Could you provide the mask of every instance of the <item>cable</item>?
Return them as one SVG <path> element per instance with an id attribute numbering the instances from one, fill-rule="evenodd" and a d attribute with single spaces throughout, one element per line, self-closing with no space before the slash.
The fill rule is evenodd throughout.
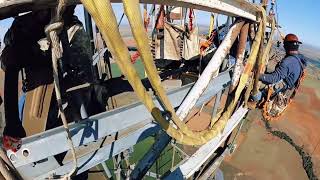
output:
<path id="1" fill-rule="evenodd" d="M 122 21 L 124 17 L 124 13 L 123 13 L 118 23 L 118 28 L 120 26 Z"/>
<path id="2" fill-rule="evenodd" d="M 66 6 L 67 0 L 59 0 L 56 11 L 52 13 L 52 18 L 50 24 L 46 27 L 45 31 L 49 40 L 50 40 L 51 44 L 52 58 L 53 74 L 55 90 L 56 97 L 59 111 L 61 119 L 63 123 L 63 126 L 67 134 L 67 141 L 70 148 L 74 164 L 73 163 L 73 168 L 70 173 L 63 177 L 64 178 L 69 179 L 77 170 L 77 162 L 75 150 L 71 137 L 70 131 L 68 126 L 68 122 L 65 115 L 62 103 L 62 99 L 60 89 L 59 79 L 58 75 L 59 73 L 58 66 L 58 62 L 62 60 L 62 54 L 63 56 L 62 50 L 60 45 L 60 41 L 58 36 L 58 32 L 62 30 L 63 26 L 63 19 L 62 17 Z"/>

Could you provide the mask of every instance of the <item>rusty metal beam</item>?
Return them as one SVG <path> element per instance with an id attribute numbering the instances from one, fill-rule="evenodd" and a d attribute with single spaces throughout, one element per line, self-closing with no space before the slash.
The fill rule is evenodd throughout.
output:
<path id="1" fill-rule="evenodd" d="M 234 23 L 225 37 L 223 41 L 218 48 L 199 78 L 195 84 L 182 103 L 177 111 L 177 116 L 178 114 L 179 118 L 183 120 L 185 118 L 196 103 L 198 99 L 204 91 L 205 91 L 211 80 L 216 78 L 217 76 L 222 63 L 229 51 L 233 44 L 235 40 L 238 36 L 243 25 L 244 25 L 244 21 L 238 21 Z"/>
<path id="2" fill-rule="evenodd" d="M 230 91 L 233 91 L 236 87 L 237 86 L 240 79 L 240 77 L 244 68 L 243 61 L 245 53 L 247 40 L 249 27 L 249 23 L 246 23 L 242 28 L 240 34 L 240 35 L 237 52 L 236 57 L 236 63 L 233 75 L 231 84 Z"/>

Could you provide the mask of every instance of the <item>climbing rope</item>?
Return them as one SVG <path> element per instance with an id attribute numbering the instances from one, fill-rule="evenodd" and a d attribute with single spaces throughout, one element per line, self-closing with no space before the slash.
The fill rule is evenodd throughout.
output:
<path id="1" fill-rule="evenodd" d="M 264 46 L 265 33 L 264 33 L 261 38 L 261 42 L 259 51 L 258 55 L 257 66 L 256 71 L 254 74 L 254 80 L 252 81 L 253 85 L 253 90 L 249 88 L 248 88 L 247 92 L 251 92 L 252 90 L 252 94 L 255 95 L 258 93 L 260 85 L 259 77 L 262 72 L 263 74 L 266 64 L 264 63 L 266 63 L 265 59 L 271 48 L 272 38 L 269 39 L 269 42 L 270 46 L 267 46 L 265 49 Z M 263 30 L 264 32 L 266 28 L 267 18 L 266 14 L 264 14 L 263 18 L 264 18 L 263 22 L 264 22 L 263 26 Z M 248 99 L 248 95 L 247 95 L 245 100 L 245 104 L 249 98 Z M 264 13 L 266 12 L 265 11 L 261 11 Z M 272 28 L 272 32 L 273 30 L 275 28 Z M 273 26 L 271 27 L 274 27 L 274 23 Z"/>
<path id="2" fill-rule="evenodd" d="M 193 23 L 194 15 L 194 11 L 191 7 L 189 10 L 189 30 L 192 31 L 193 29 Z"/>
<path id="3" fill-rule="evenodd" d="M 148 16 L 147 9 L 147 4 L 145 4 L 144 7 L 143 18 L 144 16 L 144 28 L 147 33 L 148 31 L 148 27 L 150 23 L 150 20 L 151 12 L 154 11 L 154 8 L 152 8 Z M 131 55 L 131 61 L 134 65 L 138 59 L 140 56 L 140 55 L 139 51 L 136 52 Z"/>
<path id="4" fill-rule="evenodd" d="M 256 72 L 254 77 L 254 81 L 251 82 L 254 84 L 248 87 L 245 97 L 245 103 L 247 103 L 250 95 L 252 94 L 253 96 L 257 94 L 259 91 L 261 84 L 261 83 L 259 80 L 259 76 L 265 72 L 267 61 L 268 56 L 272 47 L 273 42 L 272 38 L 274 34 L 275 30 L 275 21 L 274 17 L 272 17 L 271 28 L 271 33 L 266 46 L 265 49 L 262 45 L 260 48 L 260 51 L 258 57 L 257 68 L 257 72 Z M 262 40 L 263 42 L 263 39 Z"/>
<path id="5" fill-rule="evenodd" d="M 186 135 L 195 138 L 200 139 L 206 138 L 205 141 L 211 140 L 212 136 L 213 135 L 209 135 L 215 131 L 205 130 L 201 132 L 195 132 L 190 130 L 183 121 L 184 117 L 180 115 L 179 118 L 169 100 L 161 84 L 161 80 L 156 70 L 156 68 L 152 60 L 152 56 L 150 52 L 150 47 L 144 45 L 147 40 L 147 36 L 141 30 L 141 18 L 133 16 L 134 12 L 139 12 L 138 0 L 134 5 L 134 1 L 127 2 L 127 0 L 124 0 L 123 2 L 126 15 L 127 15 L 135 40 L 136 40 L 138 49 L 142 55 L 142 60 L 145 66 L 145 69 L 148 75 L 150 81 L 156 93 L 160 100 L 162 105 L 165 110 L 170 112 L 172 120 L 176 124 L 180 131 L 181 131 Z"/>
<path id="6" fill-rule="evenodd" d="M 115 24 L 115 18 L 110 1 L 100 0 L 94 1 L 82 0 L 82 2 L 85 7 L 92 16 L 101 30 L 103 36 L 106 41 L 111 52 L 115 58 L 121 70 L 126 76 L 139 98 L 145 105 L 154 118 L 168 134 L 182 144 L 195 145 L 201 145 L 212 139 L 218 133 L 222 131 L 227 121 L 230 117 L 234 109 L 239 98 L 240 94 L 244 87 L 244 85 L 237 89 L 237 94 L 232 104 L 219 120 L 213 128 L 202 132 L 194 132 L 186 128 L 186 125 L 179 118 L 176 114 L 164 92 L 163 88 L 161 86 L 161 82 L 154 65 L 149 46 L 146 46 L 148 40 L 144 30 L 143 29 L 143 22 L 141 17 L 136 15 L 141 11 L 137 0 L 131 1 L 127 0 L 123 1 L 125 12 L 127 16 L 140 53 L 151 83 L 157 94 L 166 111 L 170 112 L 172 120 L 178 128 L 173 127 L 162 114 L 158 107 L 156 107 L 150 95 L 146 91 L 141 82 L 136 71 L 130 62 L 130 57 L 127 49 L 120 35 L 119 30 Z M 262 32 L 262 28 L 260 25 L 257 35 L 257 39 L 253 47 L 253 52 L 257 52 L 260 44 Z M 257 53 L 252 53 L 250 60 L 255 61 Z M 245 81 L 246 77 L 244 75 L 241 82 Z M 243 24 L 243 21 L 241 26 L 238 26 L 239 32 Z M 253 66 L 249 68 L 251 70 Z"/>
<path id="7" fill-rule="evenodd" d="M 197 140 L 196 140 L 191 137 L 186 136 L 181 132 L 176 129 L 163 117 L 161 112 L 158 107 L 156 107 L 150 95 L 146 91 L 136 71 L 132 65 L 130 61 L 130 57 L 126 46 L 122 39 L 118 29 L 114 22 L 115 22 L 115 18 L 110 1 L 101 0 L 93 1 L 86 0 L 82 0 L 82 2 L 85 7 L 94 19 L 97 25 L 101 30 L 103 36 L 112 54 L 119 66 L 121 70 L 128 79 L 131 85 L 139 98 L 145 105 L 154 118 L 167 133 L 171 136 L 180 141 L 184 144 L 195 144 L 199 145 L 204 143 L 202 140 L 199 144 Z M 144 33 L 146 31 L 140 30 Z M 136 13 L 135 16 L 138 17 Z"/>
<path id="8" fill-rule="evenodd" d="M 58 73 L 59 75 L 58 65 L 58 61 L 62 61 L 62 57 L 63 51 L 60 45 L 60 41 L 58 35 L 61 31 L 63 28 L 63 18 L 62 18 L 66 5 L 66 1 L 68 0 L 59 0 L 56 10 L 52 12 L 52 16 L 50 24 L 46 27 L 45 31 L 49 40 L 50 40 L 51 44 L 52 57 L 53 73 L 55 92 L 60 115 L 63 125 L 64 128 L 67 134 L 67 139 L 69 147 L 70 148 L 74 164 L 74 166 L 71 172 L 62 178 L 67 179 L 69 179 L 77 170 L 77 160 L 74 146 L 72 141 L 68 124 L 64 111 L 63 107 L 61 94 Z"/>
<path id="9" fill-rule="evenodd" d="M 213 31 L 215 26 L 216 14 L 212 13 L 211 12 L 210 19 L 210 23 L 208 33 L 208 37 L 211 36 L 211 35 Z"/>
<path id="10" fill-rule="evenodd" d="M 273 90 L 273 86 L 272 86 L 268 87 L 268 89 L 266 99 L 263 106 L 263 113 L 262 113 L 264 118 L 269 121 L 272 120 L 276 120 L 277 118 L 278 117 L 274 117 L 269 114 L 271 102 L 270 98 L 274 91 Z"/>
<path id="11" fill-rule="evenodd" d="M 121 24 L 125 14 L 123 12 L 118 23 L 118 27 L 120 27 Z"/>

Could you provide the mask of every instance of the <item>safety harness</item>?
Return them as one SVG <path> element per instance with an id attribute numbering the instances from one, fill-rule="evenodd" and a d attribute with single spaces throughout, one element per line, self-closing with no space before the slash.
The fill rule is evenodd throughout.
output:
<path id="1" fill-rule="evenodd" d="M 268 86 L 267 96 L 263 106 L 263 116 L 266 120 L 270 121 L 273 120 L 277 120 L 282 114 L 292 101 L 296 94 L 299 89 L 301 83 L 304 79 L 306 74 L 305 68 L 306 66 L 302 64 L 302 63 L 299 57 L 293 56 L 294 57 L 298 60 L 299 64 L 300 64 L 301 70 L 299 77 L 291 94 L 289 94 L 285 93 L 289 90 L 287 89 L 283 92 L 278 93 L 277 95 L 273 97 L 274 91 L 274 85 L 272 85 Z"/>

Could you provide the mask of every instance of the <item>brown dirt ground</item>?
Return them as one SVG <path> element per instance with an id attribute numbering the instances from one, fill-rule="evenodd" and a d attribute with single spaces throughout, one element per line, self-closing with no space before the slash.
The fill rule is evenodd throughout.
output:
<path id="1" fill-rule="evenodd" d="M 294 148 L 285 141 L 273 136 L 267 132 L 261 120 L 261 110 L 254 110 L 249 113 L 247 117 L 247 123 L 245 124 L 237 141 L 239 147 L 231 156 L 226 158 L 221 168 L 224 173 L 225 179 L 308 179 L 303 167 L 301 158 Z M 282 116 L 276 121 L 271 122 L 271 126 L 276 129 L 287 133 L 299 146 L 303 146 L 304 150 L 311 155 L 316 175 L 320 178 L 320 96 L 319 79 L 315 76 L 309 74 L 303 83 L 296 97 Z M 200 109 L 195 109 L 189 116 L 188 125 L 192 130 L 199 131 L 207 128 L 210 122 L 210 116 L 214 99 L 202 109 L 201 113 L 197 113 Z M 190 149 L 185 147 L 186 150 Z"/>
<path id="2" fill-rule="evenodd" d="M 275 137 L 268 133 L 259 117 L 261 117 L 261 112 L 257 110 L 251 112 L 247 117 L 247 122 L 243 128 L 237 140 L 238 148 L 232 156 L 228 156 L 222 164 L 221 169 L 223 171 L 225 179 L 291 179 L 308 179 L 308 178 L 302 166 L 302 161 L 298 153 L 286 142 Z M 200 113 L 198 113 L 199 109 L 195 109 L 189 116 L 189 120 L 187 124 L 192 130 L 199 131 L 206 129 L 210 122 L 210 117 L 212 106 L 212 101 L 209 105 L 205 106 Z M 197 149 L 186 146 L 184 148 L 190 155 Z"/>
<path id="3" fill-rule="evenodd" d="M 211 116 L 213 109 L 213 108 L 215 101 L 215 97 L 214 97 L 201 108 L 193 109 L 189 114 L 187 118 L 187 125 L 191 130 L 196 131 L 201 131 L 207 129 L 210 124 L 211 120 Z M 221 100 L 220 105 L 218 109 L 218 111 L 223 108 L 224 108 L 227 97 L 226 93 L 221 96 Z"/>
<path id="4" fill-rule="evenodd" d="M 294 149 L 287 143 L 279 139 L 274 137 L 268 133 L 260 121 L 254 120 L 252 123 L 250 128 L 247 133 L 240 136 L 240 143 L 238 140 L 239 147 L 232 156 L 225 160 L 220 168 L 224 173 L 225 179 L 287 179 L 308 179 L 303 169 L 301 159 Z"/>
<path id="5" fill-rule="evenodd" d="M 314 166 L 314 169 L 317 176 L 320 177 L 320 145 L 319 147 L 320 139 L 320 99 L 318 95 L 320 89 L 311 86 L 319 86 L 319 80 L 313 79 L 313 83 L 308 85 L 308 81 L 303 83 L 299 93 L 283 115 L 280 119 L 271 123 L 273 127 L 287 133 L 295 142 L 298 145 L 303 147 L 305 151 L 311 155 Z"/>
<path id="6" fill-rule="evenodd" d="M 252 122 L 249 126 L 247 132 L 241 134 L 238 143 L 240 146 L 232 156 L 223 163 L 222 168 L 226 179 L 307 179 L 301 163 L 301 158 L 295 150 L 286 142 L 277 138 L 266 132 L 261 120 L 261 113 L 252 110 L 247 117 Z M 271 126 L 276 129 L 285 132 L 293 139 L 296 144 L 303 147 L 306 152 L 311 155 L 316 175 L 320 178 L 320 114 L 319 79 L 315 76 L 309 75 L 303 83 L 296 97 L 282 116 L 276 121 L 271 121 Z"/>

